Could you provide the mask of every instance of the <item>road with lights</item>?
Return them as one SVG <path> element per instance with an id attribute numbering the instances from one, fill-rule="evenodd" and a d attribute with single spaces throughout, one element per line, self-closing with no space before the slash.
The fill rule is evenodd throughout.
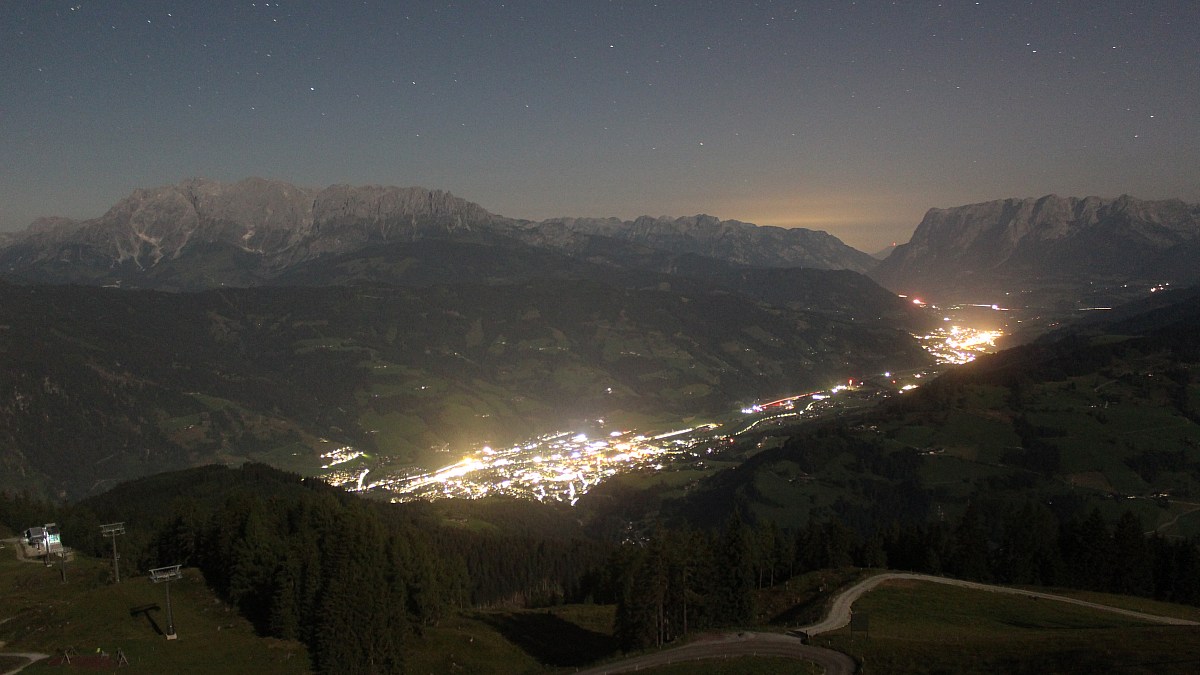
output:
<path id="1" fill-rule="evenodd" d="M 560 432 L 546 435 L 506 448 L 482 447 L 452 464 L 432 472 L 386 478 L 365 484 L 363 489 L 382 489 L 394 493 L 398 501 L 446 498 L 479 498 L 491 495 L 506 495 L 545 501 L 559 501 L 573 504 L 592 487 L 617 473 L 638 470 L 661 470 L 665 464 L 683 455 L 694 456 L 712 450 L 704 447 L 714 440 L 713 432 L 719 425 L 711 423 L 648 436 L 627 430 L 616 429 L 595 434 L 579 432 Z"/>
<path id="2" fill-rule="evenodd" d="M 495 495 L 575 504 L 584 494 L 603 481 L 621 473 L 660 470 L 695 464 L 728 444 L 731 437 L 793 423 L 876 403 L 878 399 L 915 389 L 923 379 L 935 376 L 943 367 L 969 362 L 979 355 L 994 351 L 1003 331 L 971 328 L 947 315 L 943 325 L 916 339 L 938 362 L 938 367 L 902 373 L 884 373 L 864 381 L 849 380 L 825 390 L 811 391 L 752 405 L 727 418 L 670 430 L 647 431 L 612 427 L 601 420 L 593 420 L 583 428 L 556 431 L 503 448 L 481 445 L 471 449 L 457 461 L 435 470 L 414 469 L 374 473 L 357 461 L 363 454 L 348 445 L 325 454 L 326 481 L 356 492 L 381 492 L 394 501 L 429 500 L 448 498 L 475 499 Z M 931 305 L 930 310 L 952 314 L 955 308 L 943 310 Z"/>

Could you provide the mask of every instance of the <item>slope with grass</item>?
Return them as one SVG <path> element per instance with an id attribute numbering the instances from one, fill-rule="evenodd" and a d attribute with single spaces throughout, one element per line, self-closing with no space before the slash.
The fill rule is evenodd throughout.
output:
<path id="1" fill-rule="evenodd" d="M 852 632 L 845 625 L 814 639 L 813 643 L 846 652 L 862 664 L 863 673 L 929 674 L 946 673 L 1085 673 L 1108 672 L 1135 673 L 1194 673 L 1200 664 L 1200 630 L 1195 622 L 1166 617 L 1124 613 L 1110 605 L 1124 603 L 1124 598 L 1104 597 L 1104 609 L 1076 604 L 1042 594 L 1023 596 L 1009 588 L 995 589 L 934 583 L 929 579 L 892 578 L 854 602 L 854 611 L 867 616 L 867 631 Z M 1168 614 L 1189 613 L 1198 619 L 1195 609 L 1175 607 L 1155 610 Z"/>
<path id="2" fill-rule="evenodd" d="M 1134 672 L 1191 672 L 1200 661 L 1199 609 L 1093 593 L 1087 599 L 920 574 L 882 573 L 853 583 L 828 600 L 826 616 L 787 635 L 748 631 L 702 636 L 684 645 L 591 668 L 582 672 L 592 675 L 624 673 L 672 664 L 746 656 L 778 655 L 819 665 L 827 673 L 880 672 L 894 673 L 1103 672 L 1117 664 Z M 851 610 L 867 617 L 867 632 L 852 633 L 849 629 Z M 805 645 L 800 638 L 815 638 Z"/>
<path id="3" fill-rule="evenodd" d="M 15 547 L 7 545 L 0 556 L 0 640 L 4 653 L 35 652 L 50 656 L 22 672 L 60 672 L 58 664 L 65 652 L 98 667 L 117 667 L 119 653 L 129 660 L 120 670 L 131 673 L 253 673 L 263 675 L 309 672 L 309 659 L 304 646 L 296 642 L 258 637 L 245 619 L 212 595 L 195 569 L 185 569 L 183 579 L 171 583 L 171 608 L 178 640 L 167 641 L 163 634 L 167 625 L 165 587 L 151 583 L 147 577 L 124 577 L 119 585 L 111 583 L 111 562 L 76 555 L 66 564 L 64 583 L 61 568 L 18 560 Z"/>
<path id="4" fill-rule="evenodd" d="M 1145 623 L 1153 623 L 1169 625 L 1194 626 L 1200 625 L 1197 621 L 1172 615 L 1161 615 L 1138 611 L 1099 601 L 1113 596 L 1094 594 L 1094 601 L 1026 589 L 973 582 L 964 580 L 920 574 L 902 573 L 883 573 L 863 580 L 851 586 L 832 599 L 827 615 L 820 621 L 798 630 L 808 635 L 817 635 L 834 631 L 850 624 L 853 605 L 866 594 L 884 584 L 915 582 L 939 584 L 992 593 L 1008 594 L 1072 605 L 1120 615 L 1125 618 Z"/>

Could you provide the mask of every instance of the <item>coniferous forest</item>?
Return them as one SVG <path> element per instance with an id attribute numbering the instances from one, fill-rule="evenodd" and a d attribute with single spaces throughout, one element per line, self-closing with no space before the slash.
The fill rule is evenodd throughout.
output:
<path id="1" fill-rule="evenodd" d="M 407 643 L 420 638 L 423 627 L 436 624 L 446 613 L 466 607 L 527 606 L 582 600 L 596 586 L 596 573 L 605 567 L 611 548 L 578 536 L 477 533 L 440 524 L 425 505 L 397 506 L 364 500 L 334 488 L 262 465 L 249 464 L 237 469 L 214 466 L 142 479 L 100 497 L 65 508 L 7 495 L 0 502 L 0 521 L 16 531 L 57 517 L 68 546 L 102 557 L 108 555 L 109 543 L 100 537 L 100 523 L 123 520 L 129 526 L 122 544 L 123 566 L 140 571 L 173 563 L 200 568 L 209 586 L 246 616 L 262 635 L 302 640 L 309 648 L 316 671 L 331 673 L 399 672 Z"/>
<path id="2" fill-rule="evenodd" d="M 199 568 L 210 586 L 252 622 L 261 635 L 300 640 L 307 645 L 317 672 L 401 672 L 406 651 L 447 614 L 465 609 L 540 607 L 566 602 L 616 603 L 614 634 L 623 651 L 657 647 L 706 629 L 747 626 L 756 622 L 755 593 L 812 570 L 853 566 L 916 571 L 989 582 L 1067 587 L 1143 596 L 1200 606 L 1200 541 L 1147 535 L 1132 512 L 1110 524 L 1097 511 L 1063 520 L 1050 509 L 1031 502 L 1015 508 L 987 502 L 972 503 L 955 522 L 894 523 L 863 532 L 834 519 L 791 530 L 735 512 L 710 529 L 660 525 L 643 536 L 617 543 L 590 534 L 587 528 L 549 507 L 514 502 L 464 506 L 452 515 L 429 504 L 394 505 L 371 501 L 260 464 L 238 468 L 208 467 L 141 479 L 98 497 L 65 508 L 10 494 L 0 499 L 0 522 L 14 529 L 57 517 L 69 545 L 97 556 L 109 554 L 98 524 L 123 519 L 130 529 L 122 545 L 124 567 L 139 570 L 176 563 Z M 480 517 L 491 518 L 491 527 L 471 528 Z"/>

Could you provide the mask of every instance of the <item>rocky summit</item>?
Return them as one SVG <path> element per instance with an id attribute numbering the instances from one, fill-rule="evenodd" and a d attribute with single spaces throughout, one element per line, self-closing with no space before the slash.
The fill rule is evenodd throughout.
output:
<path id="1" fill-rule="evenodd" d="M 143 280 L 152 287 L 164 268 L 186 267 L 190 262 L 219 254 L 238 260 L 248 272 L 228 280 L 236 285 L 275 274 L 292 264 L 328 252 L 345 250 L 369 241 L 407 241 L 427 234 L 477 226 L 493 218 L 483 208 L 442 191 L 415 188 L 334 186 L 318 191 L 280 182 L 253 178 L 230 184 L 198 179 L 173 185 L 137 190 L 96 219 L 79 222 L 62 219 L 44 219 L 0 245 L 0 268 L 16 277 L 45 282 L 106 283 Z"/>
<path id="2" fill-rule="evenodd" d="M 1048 197 L 1000 200 L 946 209 L 930 209 L 909 242 L 898 247 L 871 274 L 885 286 L 899 292 L 916 292 L 946 296 L 988 288 L 1021 288 L 1038 284 L 1080 284 L 1095 280 L 1154 279 L 1187 283 L 1200 280 L 1200 206 L 1176 200 L 1146 201 L 1124 196 L 1115 199 Z"/>
<path id="3" fill-rule="evenodd" d="M 631 221 L 612 219 L 558 219 L 532 223 L 493 214 L 482 207 L 444 191 L 423 188 L 337 185 L 318 190 L 252 177 L 232 184 L 196 179 L 173 185 L 135 191 L 98 218 L 84 221 L 45 219 L 0 241 L 0 272 L 21 280 L 48 283 L 116 284 L 174 290 L 194 290 L 222 285 L 251 286 L 277 279 L 297 266 L 329 255 L 366 254 L 379 245 L 464 237 L 491 242 L 505 241 L 623 267 L 649 252 L 669 256 L 700 255 L 742 265 L 867 271 L 875 261 L 825 232 L 767 227 L 704 215 L 676 219 L 644 217 Z"/>
<path id="4" fill-rule="evenodd" d="M 518 230 L 525 236 L 559 248 L 572 248 L 580 238 L 604 237 L 655 249 L 703 256 L 755 267 L 798 267 L 822 269 L 846 269 L 864 273 L 877 264 L 870 256 L 848 246 L 834 236 L 822 231 L 756 225 L 735 220 L 722 220 L 710 215 L 700 215 L 677 218 L 643 216 L 632 221 L 615 219 L 563 218 L 523 224 Z"/>

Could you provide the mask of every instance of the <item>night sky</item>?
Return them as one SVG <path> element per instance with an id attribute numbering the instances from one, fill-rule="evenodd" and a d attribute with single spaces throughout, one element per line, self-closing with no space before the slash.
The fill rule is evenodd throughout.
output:
<path id="1" fill-rule="evenodd" d="M 1200 2 L 1193 0 L 806 2 L 606 2 L 575 0 L 528 2 L 224 2 L 3 0 L 0 4 L 0 231 L 23 228 L 38 215 L 96 217 L 131 191 L 199 176 L 225 181 L 260 175 L 316 188 L 339 182 L 442 188 L 510 217 L 681 215 L 704 213 L 762 224 L 822 228 L 867 251 L 907 239 L 926 209 L 1002 198 L 1044 195 L 1200 199 Z"/>

